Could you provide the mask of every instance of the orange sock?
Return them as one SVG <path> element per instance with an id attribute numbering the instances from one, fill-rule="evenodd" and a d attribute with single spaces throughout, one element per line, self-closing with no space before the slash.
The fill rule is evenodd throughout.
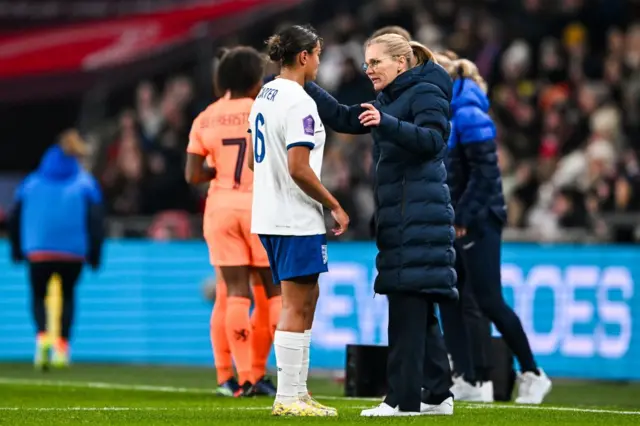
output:
<path id="1" fill-rule="evenodd" d="M 253 287 L 254 303 L 254 308 L 251 318 L 253 333 L 252 345 L 253 355 L 252 365 L 254 378 L 257 380 L 266 375 L 266 366 L 272 343 L 272 334 L 270 328 L 270 321 L 269 304 L 264 287 L 259 283 L 254 283 Z"/>
<path id="2" fill-rule="evenodd" d="M 58 338 L 55 346 L 55 350 L 62 353 L 68 353 L 69 347 L 69 341 L 61 337 L 59 338 Z"/>
<path id="3" fill-rule="evenodd" d="M 238 380 L 240 384 L 247 382 L 254 383 L 252 367 L 252 337 L 250 317 L 249 313 L 251 303 L 250 299 L 241 297 L 227 297 L 226 327 L 226 334 L 231 350 L 232 355 L 238 374 Z"/>
<path id="4" fill-rule="evenodd" d="M 216 297 L 210 320 L 210 336 L 217 376 L 218 383 L 222 384 L 233 377 L 233 367 L 231 353 L 226 333 L 227 288 L 225 282 L 219 279 L 216 284 Z"/>
<path id="5" fill-rule="evenodd" d="M 276 296 L 269 299 L 269 319 L 270 329 L 272 340 L 278 324 L 280 319 L 280 315 L 282 307 L 282 300 L 281 296 Z"/>

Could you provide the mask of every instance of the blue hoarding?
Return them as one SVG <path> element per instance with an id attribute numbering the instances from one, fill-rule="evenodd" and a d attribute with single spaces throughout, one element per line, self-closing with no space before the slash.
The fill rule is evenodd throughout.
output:
<path id="1" fill-rule="evenodd" d="M 640 296 L 635 294 L 635 282 L 640 282 L 640 249 L 631 247 L 518 244 L 504 244 L 502 273 L 505 297 L 520 316 L 540 365 L 552 376 L 612 379 L 640 379 Z M 111 242 L 107 245 L 103 269 L 98 273 L 85 271 L 78 291 L 77 318 L 72 347 L 74 360 L 212 365 L 208 327 L 211 305 L 203 297 L 203 284 L 213 276 L 204 242 Z M 329 246 L 330 272 L 322 277 L 321 294 L 313 332 L 312 365 L 317 368 L 344 368 L 345 345 L 349 343 L 386 344 L 386 298 L 373 295 L 375 246 L 370 243 L 334 243 Z M 0 359 L 29 359 L 33 353 L 34 331 L 29 310 L 29 296 L 26 267 L 10 264 L 6 242 L 0 242 Z"/>

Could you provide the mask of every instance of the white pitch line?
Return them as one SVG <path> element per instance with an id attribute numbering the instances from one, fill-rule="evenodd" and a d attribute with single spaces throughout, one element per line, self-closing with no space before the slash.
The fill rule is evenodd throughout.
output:
<path id="1" fill-rule="evenodd" d="M 599 414 L 633 415 L 640 415 L 640 411 L 630 411 L 606 409 L 587 408 L 569 407 L 563 407 L 532 405 L 517 405 L 495 404 L 466 404 L 464 408 L 477 409 L 509 409 L 532 410 L 567 412 L 592 413 Z"/>
<path id="2" fill-rule="evenodd" d="M 138 385 L 120 384 L 101 382 L 88 382 L 70 381 L 48 380 L 5 378 L 0 377 L 0 384 L 5 384 L 41 386 L 64 387 L 92 388 L 97 389 L 140 391 L 178 393 L 205 394 L 215 394 L 214 390 L 210 389 L 146 385 Z M 381 398 L 359 398 L 328 396 L 318 396 L 318 398 L 329 400 L 345 400 L 368 401 L 381 401 Z"/>
<path id="3" fill-rule="evenodd" d="M 273 407 L 213 407 L 209 408 L 195 407 L 187 407 L 181 408 L 175 407 L 171 408 L 163 407 L 0 407 L 0 411 L 30 411 L 45 412 L 88 411 L 92 412 L 95 411 L 180 411 L 187 409 L 190 411 L 240 411 L 269 410 Z"/>
<path id="4" fill-rule="evenodd" d="M 156 392 L 202 394 L 215 394 L 212 389 L 143 385 L 133 385 L 96 382 L 55 381 L 28 379 L 6 378 L 0 377 L 0 384 L 28 385 L 41 386 L 87 388 L 115 390 L 143 391 Z M 510 409 L 589 413 L 600 414 L 631 415 L 640 415 L 640 411 L 631 411 L 607 409 L 526 405 L 481 404 L 463 404 L 462 407 L 473 409 Z M 352 401 L 381 401 L 381 398 L 359 398 L 317 395 L 318 399 Z M 221 407 L 220 410 L 261 410 L 261 407 Z M 0 407 L 0 411 L 8 411 L 23 410 L 23 408 L 11 407 Z M 109 410 L 109 406 L 105 408 L 86 407 L 87 411 Z M 72 407 L 70 408 L 60 408 L 60 410 L 84 409 L 85 407 Z M 53 411 L 58 410 L 57 408 L 34 409 L 32 410 Z M 135 408 L 122 407 L 121 411 L 136 410 Z M 367 408 L 357 406 L 347 408 Z M 111 407 L 116 411 L 119 407 Z M 212 411 L 219 408 L 212 407 Z M 148 408 L 149 412 L 155 408 Z M 137 410 L 146 410 L 144 407 Z"/>

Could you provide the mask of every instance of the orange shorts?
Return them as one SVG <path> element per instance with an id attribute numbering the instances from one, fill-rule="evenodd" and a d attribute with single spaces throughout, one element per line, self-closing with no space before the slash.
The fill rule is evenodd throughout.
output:
<path id="1" fill-rule="evenodd" d="M 269 267 L 269 261 L 265 250 L 258 236 L 250 233 L 251 225 L 251 210 L 216 209 L 205 213 L 204 224 L 204 236 L 209 248 L 211 264 L 217 266 L 238 266 Z"/>

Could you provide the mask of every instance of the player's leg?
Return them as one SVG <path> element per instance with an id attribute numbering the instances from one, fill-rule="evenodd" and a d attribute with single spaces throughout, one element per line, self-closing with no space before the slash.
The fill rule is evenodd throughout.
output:
<path id="1" fill-rule="evenodd" d="M 206 236 L 209 243 L 212 263 L 219 267 L 221 275 L 227 286 L 227 298 L 225 318 L 225 330 L 241 388 L 236 394 L 238 396 L 250 394 L 251 388 L 254 381 L 252 367 L 252 337 L 250 315 L 251 302 L 250 295 L 250 255 L 243 238 L 241 223 L 237 211 L 220 209 L 209 213 L 206 219 L 210 226 Z"/>
<path id="2" fill-rule="evenodd" d="M 252 285 L 254 305 L 251 317 L 253 336 L 253 349 L 252 353 L 253 357 L 252 364 L 255 381 L 254 390 L 256 395 L 275 396 L 276 389 L 272 382 L 266 376 L 266 366 L 273 342 L 273 332 L 270 325 L 269 306 L 269 301 L 260 275 L 254 271 L 253 275 Z M 270 271 L 267 271 L 270 276 Z"/>
<path id="3" fill-rule="evenodd" d="M 52 270 L 49 262 L 29 262 L 29 274 L 31 289 L 31 300 L 32 312 L 37 331 L 36 348 L 34 359 L 34 366 L 39 369 L 47 369 L 49 365 L 49 353 L 51 346 L 47 332 L 46 323 L 46 315 L 45 300 L 47 293 L 47 288 L 49 280 L 52 274 Z"/>
<path id="4" fill-rule="evenodd" d="M 538 369 L 530 345 L 519 318 L 512 308 L 508 306 L 503 297 L 500 272 L 501 262 L 501 225 L 490 219 L 487 224 L 482 237 L 478 239 L 472 247 L 465 251 L 465 263 L 471 286 L 474 291 L 475 298 L 484 315 L 493 322 L 505 341 L 517 358 L 523 373 L 519 394 L 516 402 L 531 404 L 540 404 L 551 388 L 551 382 L 542 370 Z"/>
<path id="5" fill-rule="evenodd" d="M 307 384 L 310 361 L 310 350 L 312 331 L 313 321 L 315 316 L 315 312 L 320 293 L 319 289 L 319 285 L 315 285 L 308 296 L 305 309 L 307 313 L 305 326 L 302 367 L 300 375 L 299 390 L 299 396 L 305 401 L 318 404 L 316 401 L 311 399 L 308 391 Z"/>
<path id="6" fill-rule="evenodd" d="M 210 319 L 210 336 L 216 370 L 216 374 L 218 386 L 215 393 L 220 396 L 232 396 L 238 391 L 239 386 L 234 376 L 231 352 L 226 333 L 227 286 L 218 268 L 216 267 L 215 301 Z"/>
<path id="7" fill-rule="evenodd" d="M 226 333 L 229 344 L 238 375 L 238 381 L 241 385 L 243 394 L 249 392 L 255 380 L 253 376 L 252 363 L 252 335 L 250 315 L 251 302 L 250 295 L 250 272 L 248 266 L 220 266 L 221 273 L 227 286 L 227 306 L 225 319 Z"/>
<path id="8" fill-rule="evenodd" d="M 53 360 L 52 364 L 56 367 L 64 367 L 69 365 L 69 342 L 71 330 L 73 323 L 75 308 L 75 289 L 82 270 L 83 262 L 58 262 L 56 271 L 60 277 L 62 292 L 62 302 L 63 300 L 61 319 L 61 332 L 57 342 L 55 342 Z"/>
<path id="9" fill-rule="evenodd" d="M 326 259 L 326 235 L 301 237 L 271 236 L 260 236 L 268 255 L 272 269 L 274 283 L 281 283 L 282 293 L 282 309 L 274 340 L 275 351 L 278 370 L 278 381 L 277 394 L 271 414 L 279 416 L 332 416 L 338 414 L 335 410 L 301 400 L 300 395 L 300 381 L 305 348 L 305 331 L 312 322 L 308 317 L 313 313 L 310 307 L 310 301 L 314 299 L 319 274 L 328 270 Z"/>

